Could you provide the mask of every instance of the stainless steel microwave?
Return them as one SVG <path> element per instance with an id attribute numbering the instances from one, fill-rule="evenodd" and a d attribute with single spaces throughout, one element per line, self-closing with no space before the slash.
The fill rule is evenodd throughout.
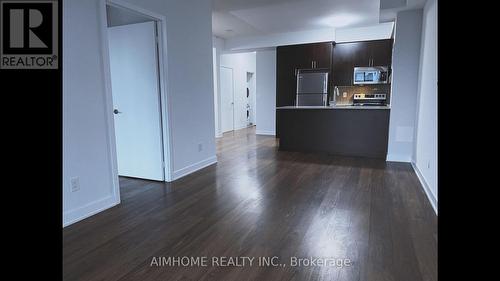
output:
<path id="1" fill-rule="evenodd" d="M 385 66 L 377 66 L 373 67 L 354 67 L 354 74 L 353 80 L 355 85 L 372 84 L 384 84 L 389 83 L 389 68 Z"/>

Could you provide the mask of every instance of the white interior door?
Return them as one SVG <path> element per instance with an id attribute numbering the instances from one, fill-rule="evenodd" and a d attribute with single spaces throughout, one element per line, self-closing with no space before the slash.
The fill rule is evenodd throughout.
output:
<path id="1" fill-rule="evenodd" d="M 233 73 L 233 69 L 225 67 L 220 67 L 220 84 L 221 102 L 220 106 L 221 110 L 221 126 L 222 132 L 230 131 L 234 129 L 234 96 Z"/>
<path id="2" fill-rule="evenodd" d="M 156 34 L 154 21 L 144 23 L 134 24 L 112 27 L 108 28 L 112 90 L 114 110 L 114 118 L 118 167 L 119 175 L 155 180 L 164 180 L 162 137 L 161 112 L 159 93 L 158 60 L 156 44 Z"/>

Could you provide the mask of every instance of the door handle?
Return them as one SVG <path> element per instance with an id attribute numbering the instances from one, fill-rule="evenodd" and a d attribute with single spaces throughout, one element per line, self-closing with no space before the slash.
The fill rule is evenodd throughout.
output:
<path id="1" fill-rule="evenodd" d="M 115 114 L 121 114 L 122 112 L 117 109 L 114 109 L 113 112 Z"/>

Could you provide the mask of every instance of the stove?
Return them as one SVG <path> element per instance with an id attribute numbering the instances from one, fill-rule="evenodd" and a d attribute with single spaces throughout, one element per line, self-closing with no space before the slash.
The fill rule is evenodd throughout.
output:
<path id="1" fill-rule="evenodd" d="M 375 93 L 373 94 L 354 94 L 353 103 L 354 106 L 386 106 L 387 104 L 387 95 L 385 94 L 379 93 Z"/>

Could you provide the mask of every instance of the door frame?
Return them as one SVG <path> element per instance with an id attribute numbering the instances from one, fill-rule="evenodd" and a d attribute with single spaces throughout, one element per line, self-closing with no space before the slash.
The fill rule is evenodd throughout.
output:
<path id="1" fill-rule="evenodd" d="M 224 131 L 222 127 L 222 121 L 221 122 L 221 129 L 220 127 L 221 134 L 224 134 L 226 132 L 234 131 L 235 129 L 234 115 L 235 111 L 234 106 L 234 69 L 230 67 L 224 66 L 221 65 L 219 68 L 219 73 L 221 72 L 220 69 L 223 68 L 230 69 L 232 74 L 231 76 L 232 78 L 231 84 L 232 90 L 232 129 L 228 131 Z M 222 119 L 222 106 L 219 106 L 219 116 L 221 117 L 221 121 Z M 220 98 L 222 102 L 222 94 L 219 89 L 219 91 L 221 96 Z M 219 81 L 221 76 L 222 75 L 219 75 Z"/>
<path id="2" fill-rule="evenodd" d="M 247 78 L 247 82 L 246 83 L 249 90 L 251 96 L 250 101 L 251 108 L 250 113 L 250 120 L 254 122 L 252 122 L 252 126 L 256 126 L 256 80 L 255 70 L 254 72 L 246 71 Z M 248 80 L 248 74 L 250 74 L 251 78 L 249 82 Z"/>
<path id="3" fill-rule="evenodd" d="M 168 72 L 167 61 L 168 63 L 167 48 L 166 17 L 162 15 L 128 3 L 121 0 L 99 0 L 100 20 L 101 54 L 105 89 L 105 111 L 107 122 L 107 135 L 111 161 L 111 169 L 113 176 L 113 192 L 118 204 L 120 200 L 119 179 L 118 175 L 116 145 L 113 110 L 113 102 L 111 84 L 111 76 L 109 52 L 107 18 L 106 7 L 107 5 L 132 11 L 132 12 L 141 14 L 155 21 L 158 34 L 158 61 L 159 75 L 161 120 L 163 145 L 163 155 L 164 163 L 163 167 L 164 173 L 164 180 L 168 182 L 172 181 L 173 168 L 172 149 L 171 115 L 171 107 L 167 88 L 168 82 Z"/>

